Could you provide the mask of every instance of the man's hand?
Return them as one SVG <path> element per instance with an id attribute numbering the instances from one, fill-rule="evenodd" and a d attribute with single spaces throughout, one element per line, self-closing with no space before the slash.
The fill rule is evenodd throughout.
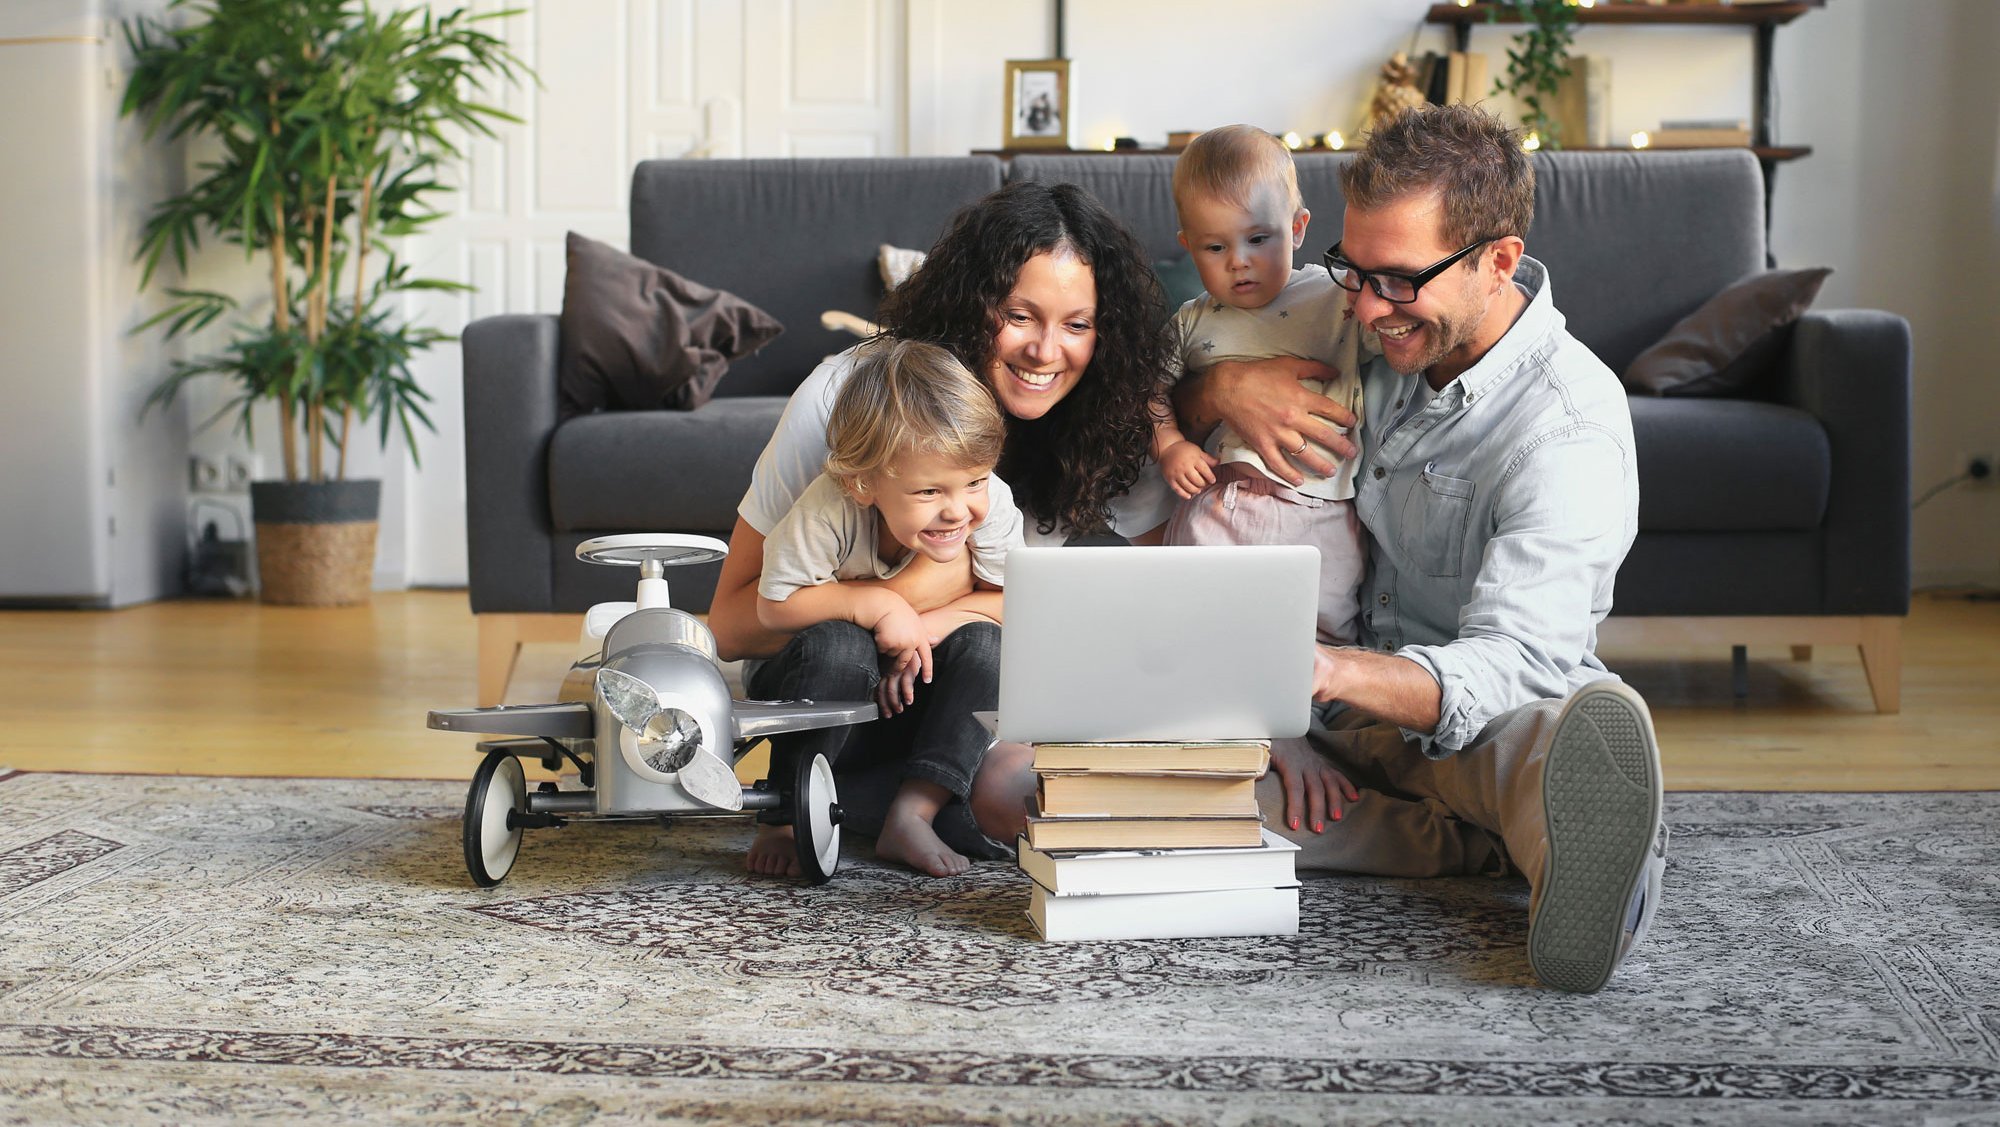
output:
<path id="1" fill-rule="evenodd" d="M 1341 687 L 1341 675 L 1344 671 L 1341 656 L 1334 648 L 1323 645 L 1314 645 L 1313 701 L 1323 703 L 1340 699 Z"/>
<path id="2" fill-rule="evenodd" d="M 1300 829 L 1302 822 L 1315 833 L 1324 833 L 1327 820 L 1340 821 L 1347 803 L 1358 801 L 1359 795 L 1353 784 L 1325 758 L 1301 740 L 1273 742 L 1271 768 L 1278 774 L 1285 796 L 1285 823 L 1292 830 Z"/>
<path id="3" fill-rule="evenodd" d="M 1259 454 L 1269 469 L 1295 486 L 1303 483 L 1306 472 L 1329 476 L 1336 467 L 1323 451 L 1345 460 L 1356 456 L 1356 447 L 1338 428 L 1351 428 L 1357 422 L 1351 411 L 1300 383 L 1333 379 L 1339 374 L 1324 364 L 1291 356 L 1264 360 L 1220 362 L 1195 377 L 1184 379 L 1176 390 L 1181 415 L 1198 424 L 1193 431 L 1218 421 L 1224 422 Z"/>
<path id="4" fill-rule="evenodd" d="M 1217 480 L 1213 469 L 1219 461 L 1190 440 L 1182 439 L 1164 450 L 1158 460 L 1163 477 L 1181 499 L 1189 499 Z"/>

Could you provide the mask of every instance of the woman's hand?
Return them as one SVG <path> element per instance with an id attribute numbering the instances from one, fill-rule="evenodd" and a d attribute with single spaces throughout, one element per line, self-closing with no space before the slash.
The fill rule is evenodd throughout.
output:
<path id="1" fill-rule="evenodd" d="M 1341 821 L 1346 804 L 1359 800 L 1358 789 L 1324 757 L 1315 751 L 1303 740 L 1273 741 L 1271 767 L 1278 775 L 1285 797 L 1285 824 L 1295 831 L 1303 824 L 1316 834 L 1324 832 L 1329 815 L 1334 822 Z"/>
<path id="2" fill-rule="evenodd" d="M 1176 390 L 1182 415 L 1200 425 L 1223 421 L 1260 455 L 1268 469 L 1295 486 L 1303 483 L 1306 473 L 1329 476 L 1336 467 L 1326 454 L 1343 459 L 1355 457 L 1356 447 L 1338 428 L 1350 428 L 1357 422 L 1351 411 L 1300 383 L 1333 379 L 1339 374 L 1325 364 L 1295 357 L 1281 357 L 1262 360 L 1219 362 L 1195 377 L 1184 379 Z"/>
<path id="3" fill-rule="evenodd" d="M 1190 440 L 1182 439 L 1162 451 L 1158 459 L 1161 472 L 1166 481 L 1181 498 L 1190 499 L 1217 479 L 1213 469 L 1219 461 Z"/>
<path id="4" fill-rule="evenodd" d="M 914 687 L 921 668 L 917 656 L 913 650 L 885 660 L 885 672 L 876 689 L 876 701 L 883 717 L 895 716 L 914 701 Z"/>
<path id="5" fill-rule="evenodd" d="M 919 677 L 927 684 L 932 676 L 932 640 L 921 616 L 898 596 L 898 605 L 877 618 L 872 627 L 879 653 L 893 657 L 878 688 L 878 701 L 889 715 L 893 715 L 914 700 L 914 686 Z"/>

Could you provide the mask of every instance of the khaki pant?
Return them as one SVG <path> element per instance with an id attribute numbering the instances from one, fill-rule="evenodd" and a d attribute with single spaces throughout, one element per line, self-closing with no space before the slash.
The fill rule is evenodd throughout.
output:
<path id="1" fill-rule="evenodd" d="M 1333 718 L 1330 729 L 1316 723 L 1304 738 L 1273 743 L 1303 744 L 1344 773 L 1360 792 L 1360 801 L 1348 805 L 1341 822 L 1327 819 L 1325 833 L 1313 833 L 1303 812 L 1296 831 L 1285 821 L 1283 788 L 1274 770 L 1258 783 L 1258 795 L 1267 826 L 1302 846 L 1296 860 L 1299 872 L 1340 872 L 1405 877 L 1502 874 L 1512 869 L 1529 877 L 1533 899 L 1538 898 L 1548 843 L 1542 792 L 1543 767 L 1562 700 L 1535 702 L 1496 718 L 1467 748 L 1442 761 L 1428 758 L 1395 727 L 1347 709 Z"/>

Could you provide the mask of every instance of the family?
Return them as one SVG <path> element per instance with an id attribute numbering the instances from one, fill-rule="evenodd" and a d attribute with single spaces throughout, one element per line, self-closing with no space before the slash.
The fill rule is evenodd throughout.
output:
<path id="1" fill-rule="evenodd" d="M 1027 747 L 993 743 L 972 713 L 997 707 L 1001 594 L 1007 548 L 1020 544 L 1313 544 L 1322 558 L 1313 726 L 1304 738 L 1277 741 L 1258 795 L 1268 824 L 1300 844 L 1299 869 L 1405 876 L 1521 873 L 1530 883 L 1529 961 L 1547 986 L 1597 991 L 1644 933 L 1658 903 L 1666 847 L 1657 746 L 1645 704 L 1595 657 L 1596 626 L 1611 609 L 1614 574 L 1636 535 L 1638 495 L 1631 423 L 1618 379 L 1565 329 L 1545 268 L 1523 252 L 1534 208 L 1534 171 L 1517 132 L 1470 105 L 1414 109 L 1376 130 L 1342 175 L 1346 214 L 1322 265 L 1292 269 L 1309 224 L 1288 150 L 1264 132 L 1239 125 L 1204 133 L 1178 158 L 1172 183 L 1181 237 L 1207 291 L 1172 314 L 1143 249 L 1097 201 L 1076 185 L 1015 182 L 964 208 L 878 315 L 884 334 L 823 362 L 794 393 L 744 496 L 708 621 L 724 658 L 747 658 L 751 697 L 879 700 L 879 722 L 781 737 L 775 758 L 823 753 L 836 764 L 850 828 L 876 835 L 878 855 L 940 877 L 1010 853 L 1034 785 Z M 761 825 L 746 862 L 755 873 L 784 875 L 797 865 L 789 825 Z"/>

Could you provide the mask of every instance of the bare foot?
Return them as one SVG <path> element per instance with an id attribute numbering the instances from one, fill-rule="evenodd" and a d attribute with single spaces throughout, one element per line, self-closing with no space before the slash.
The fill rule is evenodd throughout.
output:
<path id="1" fill-rule="evenodd" d="M 793 828 L 789 825 L 760 825 L 754 841 L 745 858 L 746 870 L 763 875 L 796 877 L 800 875 Z"/>
<path id="2" fill-rule="evenodd" d="M 900 802 L 891 807 L 876 843 L 876 855 L 882 859 L 901 863 L 935 877 L 956 876 L 968 871 L 971 866 L 970 860 L 944 844 L 937 836 L 930 822 L 915 810 L 899 810 Z"/>

